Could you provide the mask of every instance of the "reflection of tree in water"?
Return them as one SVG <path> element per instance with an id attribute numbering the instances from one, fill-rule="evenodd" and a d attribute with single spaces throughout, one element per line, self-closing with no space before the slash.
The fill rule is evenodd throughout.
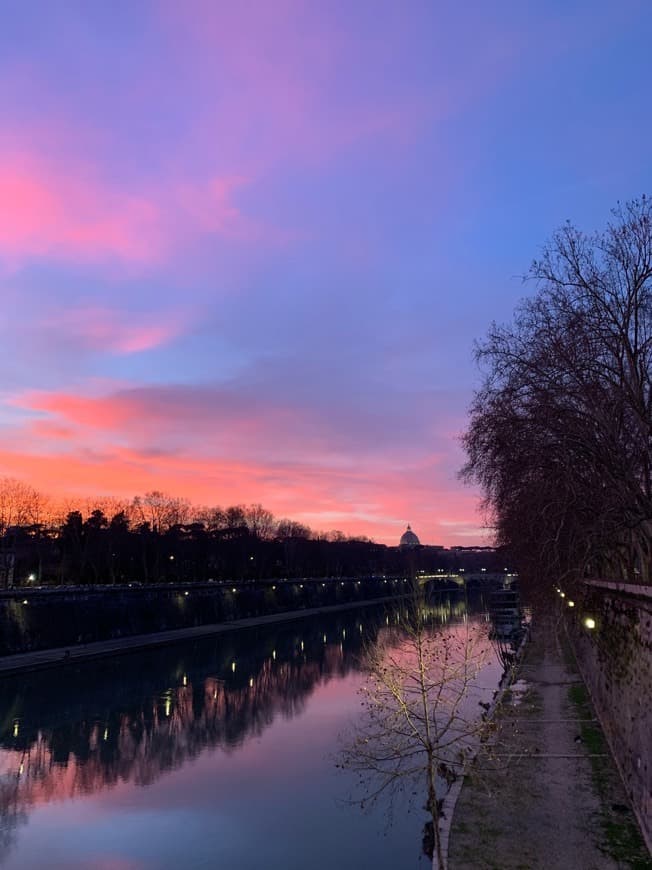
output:
<path id="1" fill-rule="evenodd" d="M 20 778 L 18 774 L 9 771 L 0 775 L 0 864 L 15 841 L 19 824 L 25 824 L 27 820 L 27 813 L 20 802 L 19 793 Z"/>
<path id="2" fill-rule="evenodd" d="M 6 851 L 31 805 L 90 794 L 126 781 L 145 786 L 209 748 L 232 752 L 250 737 L 260 736 L 278 715 L 291 719 L 302 711 L 309 696 L 319 684 L 357 668 L 362 644 L 395 619 L 395 614 L 377 608 L 237 633 L 181 645 L 2 681 L 0 688 L 0 770 L 0 841 Z M 444 600 L 439 607 L 442 623 L 461 611 L 460 602 Z"/>
<path id="3" fill-rule="evenodd" d="M 12 684 L 15 692 L 10 698 L 7 685 L 2 687 L 1 707 L 10 714 L 0 720 L 0 839 L 6 850 L 11 842 L 16 826 L 30 805 L 92 793 L 125 781 L 145 786 L 210 747 L 232 752 L 250 737 L 261 735 L 278 714 L 289 719 L 300 713 L 317 685 L 356 667 L 362 636 L 362 617 L 350 616 L 279 630 L 244 634 L 206 643 L 168 649 L 52 673 L 37 674 Z M 129 674 L 128 665 L 138 665 L 138 673 Z"/>

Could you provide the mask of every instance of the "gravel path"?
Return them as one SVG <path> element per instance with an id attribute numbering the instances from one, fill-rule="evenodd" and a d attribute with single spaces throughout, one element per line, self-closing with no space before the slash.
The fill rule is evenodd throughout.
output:
<path id="1" fill-rule="evenodd" d="M 512 691 L 507 694 L 496 715 L 497 730 L 492 758 L 485 754 L 478 759 L 478 772 L 465 782 L 454 814 L 449 850 L 449 870 L 492 868 L 498 870 L 611 870 L 615 868 L 652 868 L 652 860 L 644 845 L 600 729 L 562 629 L 550 620 L 535 625 Z"/>

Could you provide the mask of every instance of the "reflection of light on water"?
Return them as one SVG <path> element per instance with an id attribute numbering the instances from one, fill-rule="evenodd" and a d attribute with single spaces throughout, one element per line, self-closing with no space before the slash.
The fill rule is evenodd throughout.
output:
<path id="1" fill-rule="evenodd" d="M 191 661 L 167 652 L 160 671 L 155 671 L 140 710 L 122 706 L 124 696 L 115 691 L 115 707 L 106 708 L 108 715 L 82 708 L 64 749 L 86 739 L 89 761 L 78 762 L 73 749 L 65 764 L 50 764 L 52 729 L 21 709 L 19 718 L 10 719 L 5 735 L 20 734 L 21 746 L 17 752 L 15 739 L 11 746 L 11 768 L 16 786 L 31 801 L 32 791 L 42 802 L 56 795 L 83 795 L 116 785 L 115 770 L 120 769 L 121 782 L 132 783 L 145 774 L 148 782 L 155 782 L 171 759 L 180 766 L 205 747 L 243 745 L 288 712 L 287 698 L 300 699 L 322 690 L 325 673 L 336 681 L 348 676 L 354 686 L 360 678 L 357 660 L 352 654 L 369 639 L 370 647 L 379 633 L 381 641 L 392 645 L 401 639 L 400 623 L 408 615 L 393 608 L 388 612 L 380 606 L 369 614 L 366 631 L 357 613 L 306 623 L 310 651 L 294 627 L 257 635 L 254 643 L 243 636 L 242 644 L 221 644 L 217 658 L 206 643 L 206 660 Z M 437 638 L 464 631 L 461 624 L 440 629 L 437 616 L 450 617 L 450 610 L 440 598 L 425 610 Z M 55 701 L 67 717 L 77 707 L 66 699 Z M 243 655 L 240 665 L 241 678 L 224 679 L 229 669 L 236 673 L 236 654 Z M 468 607 L 468 624 L 484 619 L 484 614 L 476 616 L 474 600 Z M 28 736 L 36 748 L 29 757 L 22 752 L 22 742 Z M 321 626 L 325 651 L 313 643 Z M 269 642 L 279 643 L 281 659 L 268 647 Z M 475 690 L 469 705 L 475 708 L 482 696 Z M 344 682 L 336 697 L 344 698 L 350 684 Z M 293 706 L 290 715 L 302 715 L 302 706 Z M 193 698 L 180 686 L 197 688 Z M 305 653 L 297 658 L 292 655 L 300 644 Z M 185 666 L 193 667 L 193 682 L 184 670 Z M 356 649 L 342 648 L 350 637 Z M 120 673 L 119 679 L 132 681 L 131 675 Z M 464 611 L 453 598 L 453 611 Z M 101 743 L 111 741 L 110 753 Z M 89 733 L 84 722 L 95 723 Z M 356 626 L 360 637 L 355 644 Z M 387 632 L 381 627 L 384 616 Z M 251 675 L 244 679 L 245 668 Z"/>

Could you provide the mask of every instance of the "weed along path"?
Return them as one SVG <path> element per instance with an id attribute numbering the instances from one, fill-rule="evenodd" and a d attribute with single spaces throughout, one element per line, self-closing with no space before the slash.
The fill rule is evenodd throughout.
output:
<path id="1" fill-rule="evenodd" d="M 493 870 L 611 870 L 615 868 L 636 868 L 652 870 L 652 860 L 645 846 L 579 673 L 562 628 L 550 620 L 535 624 L 511 691 L 507 692 L 494 718 L 497 726 L 493 757 L 481 755 L 477 763 L 478 771 L 465 781 L 453 818 L 449 849 L 449 869 L 454 870 L 489 868 Z"/>

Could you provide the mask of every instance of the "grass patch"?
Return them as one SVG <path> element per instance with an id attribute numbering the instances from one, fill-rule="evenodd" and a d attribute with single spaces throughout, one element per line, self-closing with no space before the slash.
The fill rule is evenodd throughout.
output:
<path id="1" fill-rule="evenodd" d="M 652 859 L 648 853 L 637 826 L 628 820 L 619 821 L 612 819 L 604 822 L 604 828 L 610 854 L 619 860 L 625 862 L 637 870 L 650 870 L 652 866 Z"/>
<path id="2" fill-rule="evenodd" d="M 597 722 L 579 722 L 581 741 L 591 756 L 592 777 L 601 805 L 601 824 L 604 840 L 602 846 L 603 850 L 618 862 L 636 870 L 652 870 L 652 860 L 640 832 L 632 811 L 628 807 L 625 813 L 614 809 L 611 799 L 621 788 L 621 783 L 611 760 L 609 748 L 601 728 Z M 592 719 L 595 715 L 588 691 L 583 683 L 570 686 L 568 692 L 569 700 L 575 709 L 578 719 Z M 606 753 L 607 757 L 594 757 Z"/>
<path id="3" fill-rule="evenodd" d="M 575 706 L 583 708 L 590 706 L 590 700 L 587 689 L 583 683 L 570 686 L 569 691 L 569 699 Z"/>

